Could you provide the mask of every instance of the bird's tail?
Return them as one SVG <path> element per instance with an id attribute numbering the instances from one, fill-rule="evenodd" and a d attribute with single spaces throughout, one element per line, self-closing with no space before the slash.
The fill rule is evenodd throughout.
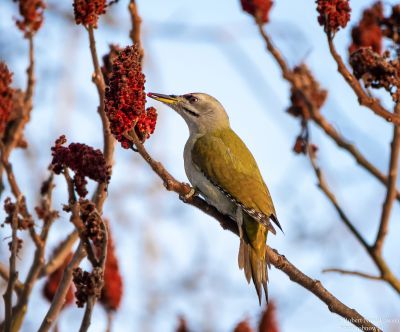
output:
<path id="1" fill-rule="evenodd" d="M 244 216 L 242 225 L 243 235 L 240 241 L 240 245 L 238 258 L 239 268 L 244 270 L 245 275 L 248 282 L 252 279 L 258 295 L 260 306 L 261 304 L 262 292 L 262 288 L 264 289 L 266 301 L 268 302 L 268 293 L 267 289 L 268 275 L 268 257 L 266 254 L 266 243 L 267 231 L 266 226 L 254 221 L 248 216 Z"/>

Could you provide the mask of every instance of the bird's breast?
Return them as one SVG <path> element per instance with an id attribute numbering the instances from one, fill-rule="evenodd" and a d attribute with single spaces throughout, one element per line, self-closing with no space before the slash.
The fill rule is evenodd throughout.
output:
<path id="1" fill-rule="evenodd" d="M 193 162 L 191 154 L 192 149 L 197 137 L 190 137 L 185 146 L 184 153 L 184 161 L 185 171 L 188 178 L 193 187 L 198 190 L 208 203 L 212 205 L 216 208 L 222 213 L 230 216 L 234 218 L 236 214 L 236 204 L 229 198 L 215 185 L 210 181 L 206 177 Z"/>

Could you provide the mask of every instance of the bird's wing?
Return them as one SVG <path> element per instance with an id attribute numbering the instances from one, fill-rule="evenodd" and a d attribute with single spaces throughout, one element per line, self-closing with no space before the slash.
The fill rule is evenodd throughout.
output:
<path id="1" fill-rule="evenodd" d="M 255 160 L 251 153 L 241 139 L 230 129 L 225 129 L 200 137 L 196 142 L 192 150 L 192 161 L 207 178 L 238 203 L 241 204 L 246 212 L 256 219 L 262 218 L 262 215 L 275 221 L 276 217 L 275 211 L 271 197 L 267 188 L 263 180 Z"/>

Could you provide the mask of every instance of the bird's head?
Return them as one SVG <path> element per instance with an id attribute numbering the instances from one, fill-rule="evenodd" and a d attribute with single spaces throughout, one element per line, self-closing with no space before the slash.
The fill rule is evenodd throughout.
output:
<path id="1" fill-rule="evenodd" d="M 227 114 L 220 102 L 210 95 L 203 93 L 190 93 L 178 96 L 176 95 L 167 95 L 155 93 L 148 93 L 148 96 L 167 105 L 173 109 L 184 118 L 189 128 L 190 134 L 203 134 L 218 129 L 229 127 L 229 119 Z"/>

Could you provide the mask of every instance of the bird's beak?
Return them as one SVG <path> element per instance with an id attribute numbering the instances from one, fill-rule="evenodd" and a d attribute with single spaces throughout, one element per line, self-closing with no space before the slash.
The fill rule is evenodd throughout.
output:
<path id="1" fill-rule="evenodd" d="M 173 95 L 167 95 L 156 93 L 151 93 L 151 92 L 146 95 L 151 98 L 169 105 L 176 103 L 178 100 L 177 96 Z"/>

